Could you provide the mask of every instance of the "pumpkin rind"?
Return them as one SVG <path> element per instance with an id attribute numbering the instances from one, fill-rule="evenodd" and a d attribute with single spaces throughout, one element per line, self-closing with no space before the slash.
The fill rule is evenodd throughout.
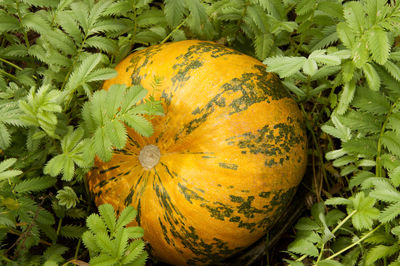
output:
<path id="1" fill-rule="evenodd" d="M 153 46 L 130 55 L 117 66 L 118 76 L 105 82 L 104 89 L 116 83 L 125 84 L 140 83 L 154 98 L 162 100 L 165 116 L 153 118 L 154 134 L 149 138 L 142 137 L 129 128 L 128 144 L 123 150 L 115 151 L 111 162 L 96 161 L 96 166 L 87 176 L 89 187 L 95 197 L 96 204 L 111 203 L 119 211 L 130 204 L 138 210 L 137 223 L 144 228 L 145 238 L 150 244 L 155 255 L 164 261 L 175 265 L 211 264 L 222 260 L 247 247 L 263 236 L 279 215 L 284 211 L 304 173 L 306 164 L 306 140 L 302 116 L 296 104 L 282 87 L 280 81 L 274 74 L 265 72 L 265 66 L 256 59 L 212 42 L 196 41 L 182 41 Z M 138 158 L 141 149 L 147 145 L 156 145 L 162 153 L 158 164 L 149 170 L 142 168 Z M 160 81 L 155 85 L 154 79 Z"/>

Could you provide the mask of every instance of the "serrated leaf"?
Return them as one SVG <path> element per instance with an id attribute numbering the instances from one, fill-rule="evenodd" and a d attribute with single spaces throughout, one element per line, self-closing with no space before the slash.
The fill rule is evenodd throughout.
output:
<path id="1" fill-rule="evenodd" d="M 152 135 L 153 133 L 153 127 L 151 122 L 149 121 L 144 117 L 143 116 L 126 114 L 120 117 L 122 121 L 126 123 L 129 127 L 133 128 L 137 133 L 143 136 L 148 137 Z"/>
<path id="2" fill-rule="evenodd" d="M 304 73 L 310 76 L 312 76 L 317 72 L 318 68 L 317 64 L 315 60 L 308 58 L 304 63 L 302 67 Z"/>
<path id="3" fill-rule="evenodd" d="M 364 192 L 359 192 L 354 196 L 352 200 L 354 208 L 357 212 L 352 216 L 352 221 L 354 226 L 357 230 L 368 229 L 372 229 L 373 221 L 379 217 L 379 210 L 374 207 L 376 201 L 373 197 L 365 196 Z"/>
<path id="4" fill-rule="evenodd" d="M 129 238 L 133 238 L 134 239 L 143 237 L 144 233 L 144 232 L 143 228 L 135 226 L 131 226 L 126 228 L 129 236 Z"/>
<path id="5" fill-rule="evenodd" d="M 105 233 L 104 234 L 107 232 L 107 228 L 104 222 L 99 215 L 95 214 L 91 214 L 86 220 L 86 224 L 90 230 L 92 232 L 97 234 L 101 233 Z"/>
<path id="6" fill-rule="evenodd" d="M 100 54 L 91 54 L 87 56 L 82 60 L 82 61 L 74 70 L 71 74 L 71 75 L 65 87 L 65 90 L 69 91 L 73 91 L 77 89 L 82 83 L 86 81 L 86 78 L 94 69 L 100 62 L 102 57 Z"/>
<path id="7" fill-rule="evenodd" d="M 378 140 L 374 138 L 373 139 L 369 138 L 360 138 L 358 139 L 353 139 L 350 141 L 346 142 L 342 142 L 342 148 L 349 154 L 365 155 L 373 157 L 377 154 L 377 146 Z"/>
<path id="8" fill-rule="evenodd" d="M 96 81 L 107 80 L 116 77 L 117 74 L 116 70 L 109 68 L 100 68 L 93 71 L 89 74 L 86 77 L 86 82 L 91 82 Z"/>
<path id="9" fill-rule="evenodd" d="M 358 68 L 362 68 L 367 62 L 369 58 L 368 43 L 363 39 L 358 39 L 354 44 L 352 50 L 352 59 L 354 63 L 354 65 Z"/>
<path id="10" fill-rule="evenodd" d="M 383 223 L 387 223 L 393 220 L 399 215 L 400 215 L 400 202 L 396 202 L 387 206 L 380 214 L 379 217 L 379 221 Z"/>
<path id="11" fill-rule="evenodd" d="M 96 131 L 94 135 L 94 145 L 95 151 L 96 153 L 103 162 L 106 162 L 110 160 L 112 156 L 112 144 L 104 127 L 99 127 Z"/>
<path id="12" fill-rule="evenodd" d="M 387 246 L 383 245 L 377 245 L 379 246 L 372 247 L 372 248 L 368 250 L 368 252 L 366 256 L 366 260 L 365 261 L 367 265 L 371 265 L 375 263 L 378 260 L 382 258 L 387 258 L 398 252 L 398 245 Z"/>
<path id="13" fill-rule="evenodd" d="M 84 227 L 76 225 L 64 225 L 66 226 L 62 226 L 60 231 L 60 235 L 66 238 L 73 239 L 79 239 L 83 236 L 82 235 L 86 230 Z"/>
<path id="14" fill-rule="evenodd" d="M 126 228 L 120 228 L 116 231 L 115 238 L 113 241 L 115 246 L 115 250 L 118 252 L 113 256 L 120 258 L 123 257 L 124 254 L 126 250 L 127 249 L 129 236 L 127 232 Z"/>
<path id="15" fill-rule="evenodd" d="M 104 204 L 99 206 L 99 212 L 105 224 L 110 230 L 111 233 L 113 234 L 116 228 L 116 218 L 114 209 L 112 205 L 110 204 Z"/>
<path id="16" fill-rule="evenodd" d="M 289 244 L 288 248 L 288 252 L 289 251 L 299 254 L 306 255 L 313 257 L 317 257 L 319 253 L 318 250 L 311 242 L 300 239 L 301 240 L 298 239 Z"/>
<path id="17" fill-rule="evenodd" d="M 400 166 L 397 166 L 397 167 L 393 169 L 393 170 L 389 172 L 389 176 L 394 186 L 396 187 L 400 186 Z"/>
<path id="18" fill-rule="evenodd" d="M 299 15 L 304 15 L 312 11 L 313 11 L 316 6 L 316 1 L 314 0 L 300 0 L 296 6 L 296 14 Z"/>
<path id="19" fill-rule="evenodd" d="M 165 0 L 165 6 L 163 10 L 165 14 L 166 19 L 168 23 L 171 28 L 174 28 L 183 20 L 185 8 L 185 1 L 183 0 Z"/>
<path id="20" fill-rule="evenodd" d="M 400 157 L 400 142 L 397 140 L 400 140 L 400 139 L 399 135 L 392 131 L 387 131 L 381 136 L 382 143 L 391 153 L 399 157 Z"/>
<path id="21" fill-rule="evenodd" d="M 355 36 L 353 32 L 351 27 L 347 24 L 343 22 L 339 22 L 341 23 L 338 23 L 336 29 L 338 36 L 342 42 L 347 48 L 352 49 L 355 40 Z"/>
<path id="22" fill-rule="evenodd" d="M 346 83 L 345 83 L 343 87 L 343 90 L 339 98 L 339 103 L 337 109 L 337 113 L 340 115 L 344 114 L 348 109 L 348 108 L 354 97 L 356 89 L 356 85 L 354 80 L 351 81 Z"/>
<path id="23" fill-rule="evenodd" d="M 301 217 L 297 223 L 296 222 L 295 228 L 298 230 L 304 230 L 308 231 L 321 229 L 320 228 L 320 227 L 316 222 L 311 219 L 307 217 Z"/>
<path id="24" fill-rule="evenodd" d="M 372 59 L 376 62 L 381 65 L 385 64 L 389 56 L 390 48 L 388 36 L 386 32 L 380 27 L 379 26 L 375 26 L 370 29 L 367 35 L 368 47 L 371 53 L 372 57 Z"/>
<path id="25" fill-rule="evenodd" d="M 131 206 L 127 206 L 121 213 L 118 218 L 118 220 L 116 226 L 117 229 L 121 228 L 133 221 L 137 214 L 137 211 Z"/>
<path id="26" fill-rule="evenodd" d="M 363 31 L 364 27 L 366 24 L 365 18 L 364 9 L 361 3 L 362 2 L 357 2 L 353 1 L 351 2 L 347 2 L 344 7 L 343 13 L 347 23 L 350 28 L 354 31 L 360 33 Z"/>
<path id="27" fill-rule="evenodd" d="M 327 198 L 329 199 L 325 200 L 325 204 L 328 205 L 347 205 L 351 204 L 351 200 L 344 198 L 338 197 L 334 197 L 332 198 Z"/>
<path id="28" fill-rule="evenodd" d="M 45 176 L 47 177 L 42 177 L 27 179 L 17 184 L 14 188 L 15 191 L 20 193 L 40 191 L 48 188 L 52 186 L 56 183 L 57 179 L 53 177 Z"/>
<path id="29" fill-rule="evenodd" d="M 0 122 L 0 149 L 6 149 L 10 146 L 11 142 L 11 136 L 7 128 L 4 124 Z"/>
<path id="30" fill-rule="evenodd" d="M 101 249 L 97 246 L 96 239 L 96 238 L 94 234 L 88 231 L 87 231 L 82 234 L 82 240 L 86 248 L 93 252 L 99 252 L 100 250 Z"/>
<path id="31" fill-rule="evenodd" d="M 362 68 L 367 81 L 370 89 L 374 91 L 378 91 L 380 87 L 380 78 L 372 64 L 366 63 Z"/>
<path id="32" fill-rule="evenodd" d="M 269 55 L 274 44 L 274 40 L 272 35 L 268 33 L 265 33 L 261 34 L 257 34 L 254 41 L 254 44 L 256 56 L 258 59 L 263 60 Z"/>
<path id="33" fill-rule="evenodd" d="M 106 266 L 113 265 L 117 262 L 117 258 L 111 256 L 111 255 L 106 254 L 102 254 L 98 256 L 96 256 L 91 258 L 89 264 L 92 266 Z"/>
<path id="34" fill-rule="evenodd" d="M 131 242 L 128 247 L 127 250 L 125 257 L 123 258 L 121 262 L 125 264 L 131 263 L 135 261 L 136 259 L 136 263 L 139 264 L 141 259 L 143 259 L 143 255 L 145 260 L 147 258 L 147 254 L 144 252 L 145 243 L 141 240 L 136 240 L 132 242 Z"/>
<path id="35" fill-rule="evenodd" d="M 267 71 L 270 72 L 275 72 L 282 78 L 284 78 L 292 75 L 298 72 L 303 66 L 303 65 L 307 59 L 304 57 L 283 57 L 279 56 L 281 57 L 273 57 L 265 59 L 263 63 L 267 65 Z"/>
<path id="36" fill-rule="evenodd" d="M 118 48 L 117 43 L 113 40 L 105 37 L 99 36 L 92 36 L 85 41 L 85 47 L 90 47 L 95 48 L 107 53 L 112 54 L 116 54 L 118 50 Z"/>
<path id="37" fill-rule="evenodd" d="M 389 60 L 387 60 L 383 65 L 386 70 L 387 70 L 390 75 L 398 81 L 400 81 L 400 67 L 396 64 Z"/>

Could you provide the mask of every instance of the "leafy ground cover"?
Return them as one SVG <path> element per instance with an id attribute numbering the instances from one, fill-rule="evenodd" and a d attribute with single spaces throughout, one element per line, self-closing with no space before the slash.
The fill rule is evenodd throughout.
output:
<path id="1" fill-rule="evenodd" d="M 324 0 L 163 0 L 2 0 L 0 7 L 0 262 L 7 265 L 63 265 L 90 262 L 94 265 L 100 262 L 141 265 L 147 257 L 141 229 L 124 227 L 137 214 L 129 207 L 117 220 L 108 204 L 98 209 L 92 203 L 84 178 L 96 154 L 105 160 L 110 157 L 112 147 L 123 147 L 126 137 L 122 123 L 111 118 L 118 117 L 144 135 L 152 134 L 151 124 L 131 108 L 145 95 L 140 85 L 128 88 L 116 87 L 108 93 L 97 91 L 103 81 L 114 76 L 113 66 L 132 51 L 154 44 L 185 39 L 213 40 L 255 57 L 264 62 L 268 71 L 276 72 L 304 112 L 309 140 L 309 169 L 301 188 L 309 193 L 309 210 L 304 211 L 277 248 L 267 250 L 257 265 L 286 263 L 292 265 L 399 265 L 400 163 L 400 38 L 400 3 L 396 1 L 368 0 L 356 1 Z M 143 104 L 142 109 L 153 115 L 161 114 L 159 103 L 152 100 Z M 122 104 L 111 107 L 104 102 L 111 97 Z M 106 117 L 101 116 L 93 106 L 104 106 Z"/>

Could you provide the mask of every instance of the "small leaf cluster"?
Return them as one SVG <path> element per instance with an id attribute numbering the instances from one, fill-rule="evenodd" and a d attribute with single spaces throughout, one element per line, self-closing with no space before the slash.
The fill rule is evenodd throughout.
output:
<path id="1" fill-rule="evenodd" d="M 100 215 L 96 214 L 92 214 L 85 220 L 89 230 L 82 235 L 83 244 L 89 249 L 91 256 L 90 265 L 143 265 L 148 255 L 144 249 L 145 245 L 144 241 L 140 239 L 143 235 L 143 228 L 135 226 L 125 227 L 137 216 L 137 211 L 130 206 L 127 207 L 122 211 L 117 219 L 112 205 L 108 204 L 104 204 L 98 207 Z"/>

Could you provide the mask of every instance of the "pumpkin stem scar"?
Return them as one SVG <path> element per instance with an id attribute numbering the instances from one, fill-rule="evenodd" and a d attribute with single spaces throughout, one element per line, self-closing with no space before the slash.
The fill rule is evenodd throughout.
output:
<path id="1" fill-rule="evenodd" d="M 139 156 L 139 160 L 142 166 L 145 170 L 151 170 L 159 161 L 161 154 L 160 156 L 160 151 L 158 147 L 154 145 L 150 144 L 143 147 L 143 148 L 140 152 Z"/>

